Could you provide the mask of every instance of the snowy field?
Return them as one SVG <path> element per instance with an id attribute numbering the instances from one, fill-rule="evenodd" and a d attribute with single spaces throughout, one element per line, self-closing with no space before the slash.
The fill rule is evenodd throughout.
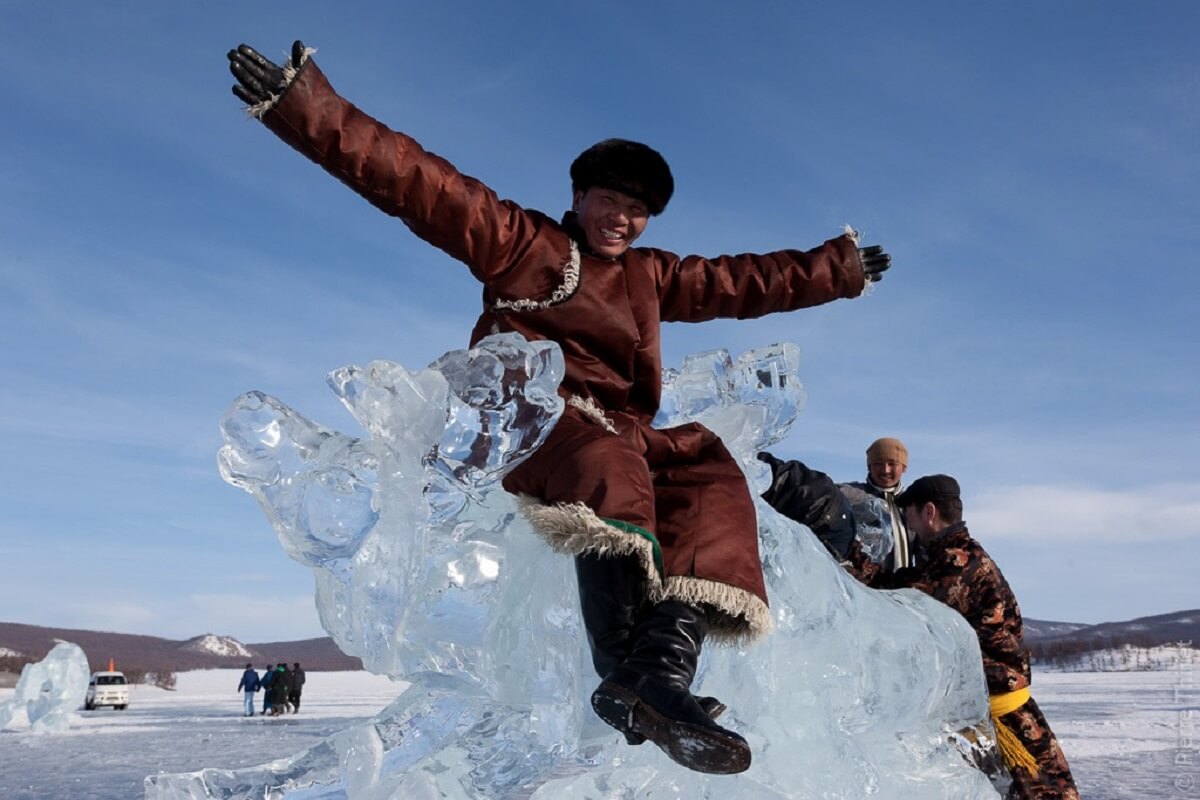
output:
<path id="1" fill-rule="evenodd" d="M 143 797 L 143 777 L 158 772 L 184 772 L 209 767 L 234 768 L 253 765 L 301 751 L 333 732 L 381 711 L 404 686 L 367 673 L 309 673 L 300 713 L 277 718 L 241 717 L 241 694 L 235 691 L 241 672 L 216 670 L 181 673 L 174 693 L 143 686 L 133 687 L 130 707 L 121 713 L 108 708 L 79 712 L 77 723 L 68 734 L 33 735 L 18 729 L 0 732 L 0 797 L 4 800 L 124 800 Z M 1117 673 L 1035 673 L 1034 694 L 1061 740 L 1086 800 L 1143 800 L 1147 798 L 1200 798 L 1200 756 L 1195 728 L 1200 715 L 1200 665 L 1191 664 L 1181 670 Z M 12 696 L 9 689 L 0 691 L 0 702 Z"/>
<path id="2" fill-rule="evenodd" d="M 168 692 L 151 686 L 132 686 L 129 707 L 122 712 L 107 708 L 78 712 L 78 722 L 69 733 L 37 735 L 12 729 L 0 732 L 0 800 L 125 800 L 143 797 L 143 779 L 152 773 L 193 771 L 206 767 L 237 768 L 291 755 L 314 745 L 332 733 L 378 713 L 403 691 L 405 684 L 364 672 L 307 672 L 300 713 L 277 717 L 243 717 L 243 692 L 235 692 L 242 670 L 207 670 L 178 673 L 177 690 Z M 0 702 L 11 698 L 13 689 L 0 690 Z M 261 711 L 262 692 L 255 695 Z"/>
<path id="3" fill-rule="evenodd" d="M 1200 739 L 1196 730 L 1200 715 L 1200 664 L 1191 664 L 1179 669 L 1141 672 L 1035 673 L 1033 693 L 1063 747 L 1085 800 L 1186 800 L 1200 797 Z"/>

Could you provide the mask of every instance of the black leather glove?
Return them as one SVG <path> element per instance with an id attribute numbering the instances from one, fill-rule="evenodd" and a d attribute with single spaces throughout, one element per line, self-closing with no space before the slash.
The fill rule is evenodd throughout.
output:
<path id="1" fill-rule="evenodd" d="M 232 87 L 233 93 L 244 102 L 251 106 L 261 103 L 281 94 L 286 86 L 284 68 L 271 62 L 253 48 L 245 44 L 241 44 L 235 49 L 228 52 L 227 56 L 230 62 L 230 71 L 239 83 Z M 293 42 L 290 65 L 297 67 L 302 63 L 305 48 L 301 40 Z"/>
<path id="2" fill-rule="evenodd" d="M 860 259 L 863 265 L 864 274 L 867 282 L 875 282 L 881 280 L 885 271 L 891 267 L 891 256 L 884 251 L 880 245 L 859 248 Z"/>

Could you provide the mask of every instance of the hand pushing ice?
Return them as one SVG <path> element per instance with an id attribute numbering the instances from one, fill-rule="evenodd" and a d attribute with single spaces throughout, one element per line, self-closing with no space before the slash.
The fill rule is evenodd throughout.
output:
<path id="1" fill-rule="evenodd" d="M 516 502 L 497 486 L 503 475 L 542 441 L 561 412 L 562 359 L 556 345 L 495 336 L 414 374 L 387 362 L 336 371 L 329 381 L 368 435 L 357 439 L 311 423 L 278 401 L 254 392 L 239 399 L 221 424 L 226 442 L 219 459 L 225 479 L 251 492 L 263 507 L 289 554 L 315 571 L 320 620 L 344 651 L 360 656 L 370 670 L 408 679 L 412 685 L 371 724 L 350 730 L 289 760 L 232 772 L 216 769 L 147 779 L 148 797 L 579 798 L 840 797 L 993 798 L 989 783 L 947 743 L 955 731 L 980 723 L 988 713 L 976 635 L 958 615 L 922 594 L 865 590 L 843 572 L 807 530 L 758 503 L 762 555 L 776 631 L 768 640 L 745 651 L 710 647 L 693 691 L 720 696 L 732 709 L 722 721 L 746 736 L 756 752 L 753 767 L 735 779 L 688 772 L 651 747 L 631 747 L 595 718 L 586 699 L 596 684 L 578 614 L 572 561 L 549 551 L 516 512 Z M 717 432 L 742 465 L 756 493 L 768 479 L 755 453 L 784 437 L 803 402 L 796 347 L 784 344 L 747 353 L 735 361 L 724 350 L 694 356 L 666 376 L 659 426 L 697 420 Z"/>

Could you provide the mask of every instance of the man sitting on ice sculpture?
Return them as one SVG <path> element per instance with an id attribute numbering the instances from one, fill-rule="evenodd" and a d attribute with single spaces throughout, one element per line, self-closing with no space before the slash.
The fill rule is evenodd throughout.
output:
<path id="1" fill-rule="evenodd" d="M 505 489 L 536 499 L 525 510 L 532 524 L 555 548 L 575 555 L 583 619 L 601 683 L 591 697 L 596 714 L 635 744 L 647 737 L 680 764 L 700 772 L 735 773 L 748 769 L 752 754 L 744 738 L 712 721 L 722 705 L 710 700 L 703 704 L 689 692 L 705 638 L 742 642 L 764 636 L 772 626 L 759 556 L 754 506 L 741 471 L 717 436 L 696 423 L 661 431 L 651 427 L 661 391 L 660 322 L 699 322 L 719 317 L 748 318 L 857 296 L 891 264 L 879 246 L 860 249 L 852 230 L 813 249 L 703 258 L 632 245 L 674 193 L 673 177 L 662 155 L 644 144 L 620 139 L 605 140 L 585 150 L 571 165 L 572 207 L 559 221 L 506 200 L 402 133 L 391 130 L 336 94 L 301 42 L 295 42 L 288 63 L 279 67 L 245 44 L 228 53 L 236 94 L 271 131 L 382 210 L 401 219 L 418 236 L 464 263 L 484 287 L 484 309 L 470 337 L 473 344 L 489 334 L 512 331 L 560 344 L 567 365 L 560 390 L 568 406 L 544 445 L 504 479 Z"/>

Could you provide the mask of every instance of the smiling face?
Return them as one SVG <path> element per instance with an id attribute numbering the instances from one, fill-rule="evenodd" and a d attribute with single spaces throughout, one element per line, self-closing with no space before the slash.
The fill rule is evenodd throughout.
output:
<path id="1" fill-rule="evenodd" d="M 905 465 L 897 461 L 889 459 L 879 459 L 868 464 L 869 475 L 872 482 L 877 486 L 884 489 L 890 489 L 898 486 L 905 471 Z"/>
<path id="2" fill-rule="evenodd" d="M 615 190 L 598 187 L 592 187 L 584 191 L 575 191 L 572 209 L 576 214 L 578 222 L 586 237 L 588 246 L 594 254 L 608 258 L 619 258 L 643 232 L 648 224 L 649 214 L 646 204 L 631 196 Z"/>

